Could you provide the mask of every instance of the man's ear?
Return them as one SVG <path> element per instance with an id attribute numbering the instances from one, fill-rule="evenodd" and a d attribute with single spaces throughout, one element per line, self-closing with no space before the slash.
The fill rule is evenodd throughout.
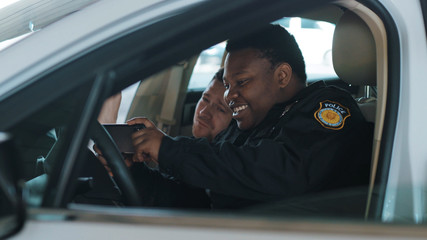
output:
<path id="1" fill-rule="evenodd" d="M 275 77 L 278 83 L 280 88 L 285 88 L 289 83 L 291 79 L 292 75 L 292 67 L 287 63 L 283 63 L 279 65 L 278 65 L 276 69 L 275 70 Z"/>

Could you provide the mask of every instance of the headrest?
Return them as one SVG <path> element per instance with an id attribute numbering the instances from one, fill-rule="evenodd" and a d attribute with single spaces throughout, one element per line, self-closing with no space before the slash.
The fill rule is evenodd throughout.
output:
<path id="1" fill-rule="evenodd" d="M 374 38 L 369 28 L 361 18 L 351 11 L 346 11 L 342 16 L 336 25 L 333 40 L 333 47 L 332 51 L 333 63 L 334 68 L 338 76 L 344 81 L 353 85 L 365 85 L 376 86 L 376 50 Z"/>

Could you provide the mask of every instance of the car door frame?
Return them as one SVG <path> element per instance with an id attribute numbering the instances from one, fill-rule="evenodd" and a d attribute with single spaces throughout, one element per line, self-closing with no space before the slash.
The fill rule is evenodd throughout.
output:
<path id="1" fill-rule="evenodd" d="M 239 34 L 244 34 L 280 17 L 285 13 L 290 14 L 302 10 L 309 5 L 314 7 L 328 1 L 322 1 L 308 0 L 303 2 L 299 1 L 271 1 L 271 5 L 265 6 L 265 3 L 254 1 L 233 2 L 223 0 L 214 2 L 204 2 L 190 8 L 186 14 L 178 14 L 171 17 L 164 16 L 165 18 L 139 29 L 133 29 L 130 34 L 116 39 L 102 46 L 88 54 L 84 58 L 80 57 L 54 72 L 71 72 L 86 64 L 93 66 L 92 71 L 87 73 L 93 81 L 98 76 L 106 76 L 100 84 L 105 87 L 111 84 L 105 91 L 104 97 L 89 100 L 86 104 L 92 104 L 93 109 L 99 109 L 103 100 L 135 82 L 179 61 L 183 56 L 189 57 L 209 46 L 221 41 L 226 37 L 235 37 Z M 397 105 L 399 97 L 400 69 L 400 55 L 399 48 L 390 48 L 388 57 L 389 69 L 389 80 L 385 126 L 380 151 L 381 167 L 379 171 L 377 182 L 381 188 L 379 202 L 372 208 L 381 212 L 385 188 L 393 146 L 394 132 L 396 125 Z M 383 21 L 387 30 L 389 45 L 394 47 L 399 46 L 399 39 L 396 34 L 397 30 L 392 17 L 380 3 L 370 0 L 360 1 L 374 11 Z M 87 121 L 82 121 L 76 128 L 81 137 L 76 144 L 83 150 L 86 146 L 84 139 L 89 138 L 83 134 L 87 128 Z M 73 189 L 74 181 L 70 177 L 59 179 L 51 178 L 50 182 L 55 185 L 61 185 L 65 189 Z M 65 207 L 68 200 L 66 196 L 55 196 L 57 204 L 47 204 L 46 207 Z M 66 176 L 75 176 L 76 168 L 70 167 L 65 171 L 72 171 Z M 94 118 L 99 111 L 94 110 L 91 116 L 81 116 L 85 118 Z M 113 60 L 109 59 L 111 54 L 121 56 Z M 132 46 L 135 48 L 123 50 L 122 46 Z M 240 26 L 240 33 L 232 30 Z M 144 44 L 140 44 L 141 39 L 147 39 Z M 243 28 L 245 21 L 250 27 Z M 205 13 L 202 18 L 197 18 L 201 13 Z M 233 20 L 232 16 L 240 16 Z M 47 104 L 46 100 L 39 104 Z M 189 19 L 194 20 L 189 25 Z M 84 161 L 76 156 L 78 161 Z M 187 39 L 189 34 L 193 38 Z M 254 9 L 258 11 L 253 15 Z M 152 35 L 157 37 L 149 39 Z M 170 48 L 165 50 L 166 45 Z M 62 168 L 66 165 L 58 167 Z"/>

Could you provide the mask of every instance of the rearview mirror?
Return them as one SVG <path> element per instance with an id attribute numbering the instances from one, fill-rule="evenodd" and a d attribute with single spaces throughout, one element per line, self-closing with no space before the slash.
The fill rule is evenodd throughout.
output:
<path id="1" fill-rule="evenodd" d="M 0 132 L 0 238 L 2 239 L 17 233 L 23 226 L 25 218 L 25 210 L 22 198 L 22 193 L 19 182 L 19 159 L 10 135 L 6 133 Z"/>

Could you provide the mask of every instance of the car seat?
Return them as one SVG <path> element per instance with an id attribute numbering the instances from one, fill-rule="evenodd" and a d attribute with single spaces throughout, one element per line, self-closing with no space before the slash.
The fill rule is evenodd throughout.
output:
<path id="1" fill-rule="evenodd" d="M 377 100 L 376 102 L 376 48 L 374 38 L 367 24 L 357 15 L 350 11 L 346 11 L 342 16 L 336 25 L 333 40 L 332 55 L 334 68 L 338 76 L 345 82 L 354 86 L 360 86 L 362 91 L 356 100 L 361 110 L 367 121 L 371 122 L 375 122 Z"/>

